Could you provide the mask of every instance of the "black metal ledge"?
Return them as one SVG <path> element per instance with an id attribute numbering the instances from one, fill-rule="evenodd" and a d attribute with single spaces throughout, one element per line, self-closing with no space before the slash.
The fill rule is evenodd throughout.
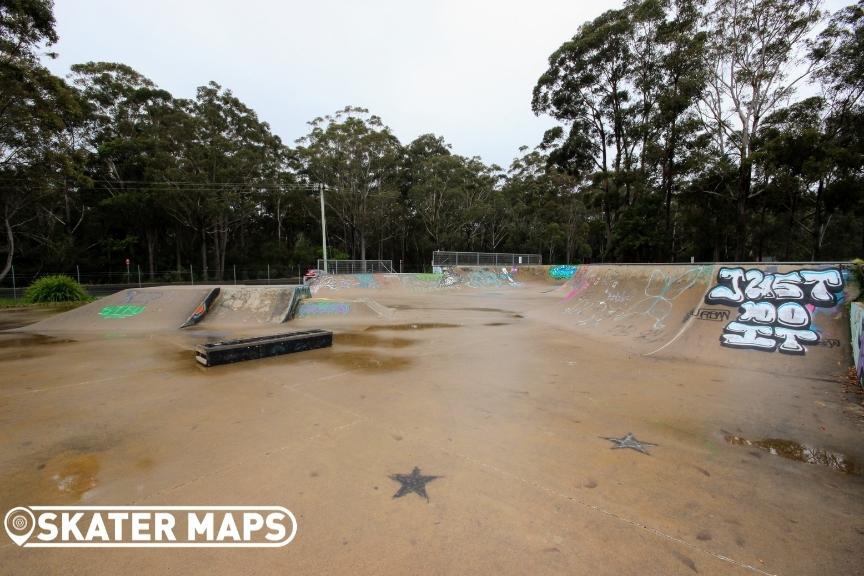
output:
<path id="1" fill-rule="evenodd" d="M 212 366 L 299 352 L 314 349 L 332 346 L 332 331 L 313 329 L 287 333 L 257 337 L 239 339 L 200 345 L 196 347 L 196 360 L 204 366 Z"/>

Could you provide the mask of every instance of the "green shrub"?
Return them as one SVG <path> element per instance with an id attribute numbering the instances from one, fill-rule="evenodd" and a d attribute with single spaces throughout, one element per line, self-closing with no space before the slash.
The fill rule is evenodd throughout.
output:
<path id="1" fill-rule="evenodd" d="M 45 276 L 38 279 L 29 286 L 25 292 L 23 300 L 27 303 L 38 303 L 71 302 L 85 301 L 90 299 L 85 290 L 73 279 L 67 276 L 61 275 Z"/>

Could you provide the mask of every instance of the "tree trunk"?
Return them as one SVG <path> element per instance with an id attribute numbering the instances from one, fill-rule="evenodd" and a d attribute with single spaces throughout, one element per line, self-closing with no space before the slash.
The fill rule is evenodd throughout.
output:
<path id="1" fill-rule="evenodd" d="M 751 188 L 752 162 L 749 157 L 742 159 L 739 169 L 738 188 L 736 202 L 736 233 L 735 260 L 741 262 L 745 256 L 747 227 L 747 206 Z"/>
<path id="2" fill-rule="evenodd" d="M 181 233 L 178 226 L 175 230 L 175 245 L 176 267 L 178 274 L 178 280 L 182 279 L 182 273 L 183 269 L 182 262 L 181 245 L 180 241 Z"/>
<path id="3" fill-rule="evenodd" d="M 815 261 L 820 257 L 821 242 L 822 214 L 821 198 L 824 190 L 824 179 L 820 177 L 818 184 L 817 190 L 814 222 L 812 242 L 811 259 Z"/>
<path id="4" fill-rule="evenodd" d="M 225 273 L 225 264 L 226 260 L 229 231 L 228 227 L 224 226 L 222 230 L 220 231 L 218 240 L 220 244 L 219 252 L 218 273 L 218 278 L 223 281 Z"/>
<path id="5" fill-rule="evenodd" d="M 790 201 L 790 205 L 787 220 L 787 227 L 785 235 L 784 252 L 784 261 L 790 261 L 791 253 L 791 248 L 793 232 L 795 228 L 795 214 L 797 207 L 797 201 L 798 197 L 797 193 L 793 191 Z"/>
<path id="6" fill-rule="evenodd" d="M 202 226 L 201 231 L 201 251 L 202 273 L 202 281 L 208 281 L 208 269 L 207 248 L 206 233 L 205 228 L 206 227 Z"/>
<path id="7" fill-rule="evenodd" d="M 145 234 L 147 243 L 149 274 L 151 281 L 155 280 L 155 246 L 158 232 L 152 229 L 148 229 Z"/>
<path id="8" fill-rule="evenodd" d="M 6 260 L 3 268 L 0 272 L 0 281 L 2 281 L 10 271 L 12 265 L 14 250 L 14 237 L 12 228 L 8 217 L 4 217 L 4 225 L 7 237 L 7 242 L 8 250 Z"/>
<path id="9" fill-rule="evenodd" d="M 675 146 L 677 137 L 676 123 L 674 119 L 671 125 L 663 176 L 665 197 L 665 235 L 668 251 L 666 255 L 669 262 L 673 260 L 674 254 L 673 241 L 671 233 L 672 226 L 671 215 L 671 204 L 673 191 Z"/>

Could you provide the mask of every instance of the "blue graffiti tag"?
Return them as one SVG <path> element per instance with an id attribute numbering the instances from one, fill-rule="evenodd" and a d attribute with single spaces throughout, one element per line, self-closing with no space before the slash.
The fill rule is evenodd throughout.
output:
<path id="1" fill-rule="evenodd" d="M 557 265 L 551 267 L 548 272 L 549 276 L 554 279 L 559 280 L 563 280 L 570 279 L 576 272 L 579 266 L 571 265 Z"/>

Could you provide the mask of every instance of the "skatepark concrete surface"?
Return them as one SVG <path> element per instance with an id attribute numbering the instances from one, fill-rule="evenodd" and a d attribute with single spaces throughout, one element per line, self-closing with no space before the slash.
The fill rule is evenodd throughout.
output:
<path id="1" fill-rule="evenodd" d="M 214 286 L 148 288 L 124 291 L 65 313 L 0 311 L 0 510 L 37 505 L 273 505 L 291 509 L 298 521 L 297 537 L 285 547 L 272 549 L 24 549 L 0 535 L 0 574 L 532 574 L 621 575 L 864 574 L 864 414 L 859 397 L 844 387 L 851 360 L 847 303 L 860 293 L 854 276 L 846 265 L 728 265 L 449 268 L 438 274 L 323 276 L 314 280 L 291 321 L 282 322 L 295 287 L 223 287 L 194 325 L 181 329 Z M 311 328 L 333 330 L 333 348 L 210 368 L 197 365 L 192 348 L 201 342 Z M 425 484 L 426 498 L 399 485 L 416 468 L 435 479 Z M 615 448 L 631 432 L 647 451 Z"/>

